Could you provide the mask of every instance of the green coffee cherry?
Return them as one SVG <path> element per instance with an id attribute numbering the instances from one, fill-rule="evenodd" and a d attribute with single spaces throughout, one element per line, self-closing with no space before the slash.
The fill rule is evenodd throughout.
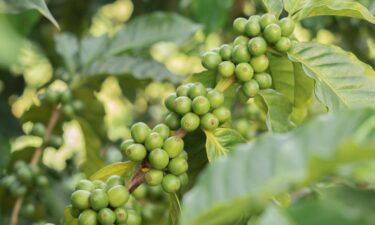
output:
<path id="1" fill-rule="evenodd" d="M 263 14 L 260 19 L 260 24 L 262 29 L 264 29 L 270 24 L 278 22 L 277 21 L 277 17 L 276 19 L 275 15 L 267 13 L 268 14 Z"/>
<path id="2" fill-rule="evenodd" d="M 190 88 L 190 86 L 186 84 L 182 84 L 184 85 L 180 85 L 176 90 L 177 97 L 183 96 L 187 96 L 189 88 Z"/>
<path id="3" fill-rule="evenodd" d="M 134 140 L 130 139 L 123 141 L 121 144 L 120 148 L 123 155 L 126 155 L 126 151 L 129 146 L 133 144 L 134 144 Z"/>
<path id="4" fill-rule="evenodd" d="M 32 171 L 27 167 L 23 167 L 25 168 L 21 168 L 17 170 L 16 169 L 16 174 L 19 180 L 23 183 L 30 184 L 33 178 L 33 176 Z"/>
<path id="5" fill-rule="evenodd" d="M 188 95 L 191 99 L 195 99 L 193 98 L 200 96 L 205 96 L 207 94 L 207 90 L 206 89 L 202 83 L 194 83 L 190 88 L 188 94 Z"/>
<path id="6" fill-rule="evenodd" d="M 76 190 L 85 190 L 90 192 L 94 190 L 95 189 L 95 185 L 89 180 L 80 180 L 76 186 Z"/>
<path id="7" fill-rule="evenodd" d="M 74 116 L 74 108 L 72 104 L 66 104 L 62 106 L 62 109 L 61 109 L 64 115 L 71 118 L 72 117 Z"/>
<path id="8" fill-rule="evenodd" d="M 179 114 L 183 115 L 191 111 L 191 106 L 192 102 L 191 99 L 185 96 L 179 96 L 181 97 L 177 97 L 174 102 L 174 106 L 175 112 L 179 113 Z"/>
<path id="9" fill-rule="evenodd" d="M 245 18 L 236 18 L 233 23 L 233 27 L 234 31 L 238 34 L 243 34 L 245 32 L 245 28 L 247 21 Z"/>
<path id="10" fill-rule="evenodd" d="M 174 111 L 174 101 L 177 97 L 176 93 L 171 93 L 173 94 L 168 95 L 165 99 L 164 103 L 167 109 L 172 112 Z"/>
<path id="11" fill-rule="evenodd" d="M 148 184 L 152 186 L 160 185 L 162 181 L 164 175 L 162 171 L 160 170 L 150 169 L 145 175 L 145 180 L 147 183 Z"/>
<path id="12" fill-rule="evenodd" d="M 48 103 L 53 104 L 57 103 L 60 99 L 60 93 L 56 91 L 51 90 L 47 90 L 45 94 L 45 99 Z"/>
<path id="13" fill-rule="evenodd" d="M 27 204 L 25 204 L 22 208 L 21 210 L 21 214 L 26 217 L 31 217 L 35 212 L 35 206 L 33 204 L 29 203 Z"/>
<path id="14" fill-rule="evenodd" d="M 78 225 L 97 225 L 97 216 L 96 212 L 90 209 L 85 209 L 79 216 L 78 221 Z"/>
<path id="15" fill-rule="evenodd" d="M 255 79 L 259 85 L 260 89 L 264 89 L 271 88 L 272 86 L 272 78 L 270 74 L 266 73 L 259 73 L 255 75 Z"/>
<path id="16" fill-rule="evenodd" d="M 222 60 L 220 55 L 218 53 L 214 52 L 210 51 L 212 52 L 208 52 L 203 55 L 202 63 L 205 68 L 209 70 L 216 70 L 217 66 L 221 63 Z"/>
<path id="17" fill-rule="evenodd" d="M 172 130 L 176 130 L 180 128 L 180 124 L 181 116 L 176 113 L 172 112 L 170 113 L 166 116 L 165 121 L 166 125 Z"/>
<path id="18" fill-rule="evenodd" d="M 201 124 L 202 128 L 208 130 L 212 130 L 216 129 L 219 125 L 219 121 L 217 117 L 214 115 L 210 113 L 208 113 L 204 115 L 201 120 Z"/>
<path id="19" fill-rule="evenodd" d="M 84 107 L 84 103 L 80 100 L 73 100 L 75 101 L 71 101 L 73 102 L 71 103 L 74 109 L 74 111 L 79 111 L 83 109 Z"/>
<path id="20" fill-rule="evenodd" d="M 186 151 L 182 151 L 176 158 L 182 158 L 186 160 L 188 159 L 188 153 Z"/>
<path id="21" fill-rule="evenodd" d="M 189 178 L 187 173 L 184 173 L 178 176 L 178 177 L 180 181 L 182 187 L 187 185 L 189 181 Z"/>
<path id="22" fill-rule="evenodd" d="M 128 216 L 127 220 L 126 225 L 141 225 L 142 221 L 141 216 L 134 210 L 128 210 Z"/>
<path id="23" fill-rule="evenodd" d="M 95 189 L 101 189 L 106 190 L 106 188 L 107 184 L 99 180 L 94 180 L 93 183 L 95 185 Z"/>
<path id="24" fill-rule="evenodd" d="M 42 137 L 44 136 L 46 130 L 45 126 L 41 123 L 35 123 L 33 126 L 33 127 L 31 131 L 31 135 Z"/>
<path id="25" fill-rule="evenodd" d="M 194 131 L 195 130 L 199 127 L 200 121 L 200 117 L 193 113 L 188 113 L 184 115 L 181 120 L 181 126 L 185 131 L 190 132 Z"/>
<path id="26" fill-rule="evenodd" d="M 285 37 L 281 37 L 281 38 L 276 44 L 276 46 L 275 44 L 277 50 L 281 52 L 287 52 L 292 46 L 292 44 L 289 38 Z"/>
<path id="27" fill-rule="evenodd" d="M 231 115 L 231 113 L 228 108 L 221 106 L 223 107 L 220 107 L 216 109 L 212 112 L 216 117 L 219 121 L 220 123 L 224 123 L 228 121 L 230 119 Z"/>
<path id="28" fill-rule="evenodd" d="M 114 208 L 122 206 L 127 202 L 130 196 L 129 192 L 128 192 L 127 188 L 122 185 L 117 185 L 108 190 L 107 195 L 108 195 L 109 205 Z"/>
<path id="29" fill-rule="evenodd" d="M 105 191 L 101 189 L 95 189 L 91 194 L 89 199 L 91 208 L 92 208 L 97 211 L 99 210 L 107 207 L 109 203 L 109 200 L 107 195 Z"/>
<path id="30" fill-rule="evenodd" d="M 151 132 L 149 136 L 146 139 L 145 143 L 145 147 L 150 151 L 157 148 L 161 148 L 163 145 L 163 139 L 160 135 L 160 134 L 155 132 Z"/>
<path id="31" fill-rule="evenodd" d="M 65 91 L 61 93 L 61 100 L 63 103 L 67 103 L 71 101 L 72 99 L 72 94 L 70 90 L 65 90 Z"/>
<path id="32" fill-rule="evenodd" d="M 199 96 L 195 98 L 194 99 L 192 103 L 192 108 L 195 114 L 202 115 L 206 113 L 210 110 L 210 103 L 208 99 L 205 97 L 203 96 Z"/>
<path id="33" fill-rule="evenodd" d="M 180 154 L 183 150 L 184 146 L 184 143 L 182 139 L 178 137 L 174 136 L 172 136 L 167 139 L 166 139 L 164 143 L 163 148 L 168 154 L 170 158 L 174 158 Z"/>
<path id="34" fill-rule="evenodd" d="M 177 176 L 178 175 L 180 175 L 184 173 L 188 170 L 188 164 L 186 160 L 182 158 L 177 157 L 177 158 L 172 159 L 169 164 L 168 167 L 169 172 Z"/>
<path id="35" fill-rule="evenodd" d="M 250 125 L 248 120 L 244 119 L 241 119 L 237 121 L 236 122 L 234 126 L 237 131 L 243 136 L 246 136 L 248 132 L 250 129 Z"/>
<path id="36" fill-rule="evenodd" d="M 70 213 L 73 218 L 78 218 L 81 213 L 81 210 L 78 209 L 72 206 L 70 206 Z"/>
<path id="37" fill-rule="evenodd" d="M 223 61 L 223 62 L 219 64 L 218 68 L 219 74 L 220 74 L 224 77 L 230 77 L 234 74 L 235 66 L 232 62 L 228 61 Z"/>
<path id="38" fill-rule="evenodd" d="M 137 122 L 139 123 L 135 123 L 131 128 L 131 133 L 133 140 L 137 143 L 144 143 L 144 142 L 149 134 L 150 134 L 150 129 L 146 124 L 142 122 Z"/>
<path id="39" fill-rule="evenodd" d="M 146 196 L 146 192 L 147 192 L 146 188 L 144 184 L 142 184 L 136 188 L 132 193 L 133 197 L 135 197 L 137 199 L 142 199 Z"/>
<path id="40" fill-rule="evenodd" d="M 250 62 L 250 63 L 254 71 L 258 73 L 263 72 L 267 70 L 269 66 L 269 60 L 267 56 L 265 55 L 259 55 L 261 56 L 253 57 Z"/>
<path id="41" fill-rule="evenodd" d="M 64 142 L 62 137 L 58 135 L 52 134 L 49 137 L 48 142 L 47 140 L 48 144 L 49 145 L 57 149 L 58 149 L 63 145 L 63 141 Z"/>
<path id="42" fill-rule="evenodd" d="M 261 30 L 261 26 L 260 25 L 259 20 L 250 18 L 247 22 L 245 28 L 245 32 L 248 36 L 253 37 L 254 37 L 260 34 Z"/>
<path id="43" fill-rule="evenodd" d="M 114 212 L 110 209 L 109 208 L 105 208 L 100 210 L 97 216 L 98 221 L 103 225 L 113 225 L 116 220 L 116 216 Z"/>
<path id="44" fill-rule="evenodd" d="M 153 132 L 155 132 L 159 134 L 163 139 L 163 140 L 169 137 L 170 133 L 170 130 L 168 126 L 164 124 L 160 124 L 156 125 L 153 129 Z"/>
<path id="45" fill-rule="evenodd" d="M 106 181 L 106 190 L 108 190 L 113 187 L 119 185 L 123 185 L 124 183 L 124 178 L 118 175 L 113 175 L 109 177 L 108 177 Z"/>
<path id="46" fill-rule="evenodd" d="M 207 96 L 206 96 L 209 101 L 211 109 L 212 108 L 216 108 L 220 106 L 224 103 L 224 94 L 216 90 L 213 89 L 208 92 Z"/>
<path id="47" fill-rule="evenodd" d="M 71 196 L 71 204 L 76 208 L 81 209 L 81 210 L 90 208 L 90 204 L 89 199 L 91 193 L 89 191 L 81 190 L 76 190 L 78 191 L 73 192 Z"/>
<path id="48" fill-rule="evenodd" d="M 232 47 L 230 45 L 226 44 L 225 44 L 221 46 L 219 52 L 220 55 L 223 60 L 231 60 L 232 51 Z"/>
<path id="49" fill-rule="evenodd" d="M 279 23 L 282 31 L 282 36 L 287 37 L 289 37 L 293 32 L 295 27 L 295 23 L 294 22 L 291 18 L 287 17 L 286 17 L 282 19 L 281 19 Z"/>
<path id="50" fill-rule="evenodd" d="M 249 62 L 251 57 L 249 52 L 247 48 L 247 45 L 237 45 L 233 48 L 232 57 L 233 62 L 238 64 L 239 63 L 245 62 Z"/>
<path id="51" fill-rule="evenodd" d="M 250 52 L 252 56 L 259 56 L 265 54 L 267 49 L 267 44 L 265 40 L 261 37 L 256 37 L 254 38 L 253 38 L 249 41 L 248 46 L 249 52 Z"/>
<path id="52" fill-rule="evenodd" d="M 169 155 L 165 150 L 161 149 L 156 149 L 152 151 L 151 152 L 148 158 L 152 167 L 153 168 L 161 170 L 167 167 L 167 166 L 169 162 Z"/>
<path id="53" fill-rule="evenodd" d="M 126 151 L 126 154 L 129 159 L 133 161 L 141 161 L 145 158 L 147 153 L 145 147 L 141 144 L 131 144 Z"/>
<path id="54" fill-rule="evenodd" d="M 267 25 L 267 26 L 264 31 L 264 37 L 267 42 L 271 43 L 275 43 L 280 40 L 281 36 L 281 29 L 279 25 L 274 23 Z"/>
<path id="55" fill-rule="evenodd" d="M 37 176 L 35 182 L 38 187 L 43 188 L 48 186 L 49 182 L 47 177 L 42 175 L 38 175 L 40 176 Z"/>
<path id="56" fill-rule="evenodd" d="M 163 190 L 168 193 L 173 193 L 177 192 L 180 188 L 181 187 L 181 183 L 178 177 L 174 175 L 170 174 L 169 174 L 165 176 L 164 177 L 162 183 Z"/>
<path id="57" fill-rule="evenodd" d="M 124 207 L 120 207 L 115 209 L 116 223 L 120 225 L 122 224 L 126 224 L 127 219 L 128 215 L 127 209 Z"/>
<path id="58" fill-rule="evenodd" d="M 248 98 L 254 97 L 258 94 L 259 90 L 259 84 L 253 79 L 243 84 L 242 88 L 242 92 L 246 95 L 244 96 L 250 97 Z"/>
<path id="59" fill-rule="evenodd" d="M 239 81 L 243 81 L 243 82 L 251 80 L 252 76 L 253 78 L 254 71 L 252 67 L 249 63 L 241 63 L 236 66 L 235 73 L 236 76 Z"/>
<path id="60" fill-rule="evenodd" d="M 245 36 L 241 35 L 236 38 L 235 39 L 233 42 L 233 44 L 234 46 L 239 45 L 247 45 L 247 44 L 249 40 L 249 38 Z"/>

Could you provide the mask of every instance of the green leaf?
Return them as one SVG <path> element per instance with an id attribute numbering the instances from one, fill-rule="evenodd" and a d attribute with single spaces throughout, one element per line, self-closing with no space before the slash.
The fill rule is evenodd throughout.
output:
<path id="1" fill-rule="evenodd" d="M 44 0 L 0 0 L 0 12 L 5 13 L 19 13 L 28 10 L 34 9 L 38 11 L 59 29 L 61 29 L 60 28 L 57 22 L 49 10 Z"/>
<path id="2" fill-rule="evenodd" d="M 304 72 L 309 76 L 315 80 L 315 94 L 322 103 L 329 107 L 331 111 L 336 112 L 348 108 L 367 106 L 375 107 L 375 79 L 370 77 L 375 72 L 365 64 L 360 61 L 353 55 L 337 47 L 310 42 L 306 43 L 298 43 L 288 54 L 289 58 L 294 61 L 302 64 Z"/>
<path id="3" fill-rule="evenodd" d="M 306 2 L 308 0 L 283 0 L 285 10 L 290 14 L 288 15 L 292 15 L 293 14 L 302 8 L 302 7 Z"/>
<path id="4" fill-rule="evenodd" d="M 187 80 L 187 82 L 197 82 L 201 83 L 207 88 L 214 88 L 216 84 L 216 79 L 217 75 L 215 72 L 206 70 L 201 72 L 192 74 Z"/>
<path id="5" fill-rule="evenodd" d="M 180 201 L 176 193 L 172 193 L 174 194 L 169 194 L 169 225 L 178 225 L 179 217 L 180 217 L 181 209 Z"/>
<path id="6" fill-rule="evenodd" d="M 109 41 L 107 35 L 103 35 L 98 37 L 96 36 L 90 36 L 81 40 L 80 45 L 80 55 L 79 53 L 80 59 L 80 63 L 82 67 L 84 67 L 92 63 L 96 58 L 100 58 L 102 56 L 101 54 L 107 50 L 108 44 Z"/>
<path id="7" fill-rule="evenodd" d="M 334 173 L 339 166 L 367 160 L 375 160 L 375 143 L 373 131 L 375 128 L 375 124 L 369 125 L 368 121 L 372 120 L 375 116 L 375 109 L 362 109 L 321 116 L 311 121 L 303 126 L 285 134 L 267 134 L 259 137 L 254 144 L 242 145 L 231 154 L 216 161 L 202 172 L 194 188 L 183 197 L 181 225 L 220 225 L 231 224 L 243 214 L 251 212 L 257 212 L 268 203 L 271 197 L 288 190 L 310 184 L 326 175 Z"/>
<path id="8" fill-rule="evenodd" d="M 291 116 L 293 109 L 293 107 L 288 98 L 274 90 L 270 89 L 266 89 L 259 92 L 255 99 L 257 105 L 264 109 L 267 113 L 267 119 L 266 123 L 269 131 L 272 132 L 284 132 L 289 130 L 295 127 L 294 123 L 291 120 Z"/>
<path id="9" fill-rule="evenodd" d="M 283 5 L 282 0 L 261 0 L 261 2 L 265 8 L 267 12 L 273 14 L 277 17 L 279 17 L 283 9 Z"/>
<path id="10" fill-rule="evenodd" d="M 233 0 L 192 0 L 190 4 L 190 11 L 194 19 L 198 22 L 204 25 L 205 29 L 207 33 L 218 31 L 224 27 L 228 21 L 231 10 L 235 1 Z"/>
<path id="11" fill-rule="evenodd" d="M 303 6 L 299 12 L 295 15 L 296 19 L 301 20 L 309 17 L 318 16 L 339 16 L 352 17 L 360 19 L 366 20 L 374 24 L 375 22 L 375 18 L 368 9 L 358 2 L 350 0 L 315 0 L 313 1 L 307 1 Z"/>
<path id="12" fill-rule="evenodd" d="M 73 35 L 69 33 L 58 33 L 55 37 L 55 41 L 56 49 L 57 53 L 61 55 L 63 59 L 65 66 L 69 72 L 73 74 L 77 69 L 79 65 L 78 62 L 79 44 L 77 38 Z"/>
<path id="13" fill-rule="evenodd" d="M 154 60 L 143 57 L 126 55 L 121 56 L 116 56 L 105 59 L 98 60 L 83 70 L 83 74 L 88 77 L 90 76 L 107 75 L 123 75 L 130 74 L 135 78 L 139 80 L 169 80 L 174 83 L 178 82 L 183 78 L 178 76 L 177 76 L 171 72 L 163 65 L 159 63 Z"/>
<path id="14" fill-rule="evenodd" d="M 234 130 L 229 128 L 218 128 L 213 131 L 204 130 L 204 131 L 206 135 L 206 150 L 208 161 L 211 162 L 222 156 L 224 156 L 239 144 L 244 143 L 246 143 L 246 141 L 242 136 L 241 134 Z"/>
<path id="15" fill-rule="evenodd" d="M 126 162 L 119 162 L 111 164 L 101 169 L 94 174 L 90 177 L 90 180 L 100 180 L 104 181 L 110 176 L 114 175 L 118 175 L 128 177 L 130 175 L 136 166 L 138 164 L 132 161 L 128 161 Z"/>
<path id="16" fill-rule="evenodd" d="M 114 37 L 110 44 L 106 55 L 115 55 L 131 49 L 146 48 L 157 42 L 164 41 L 180 44 L 190 39 L 200 28 L 200 26 L 192 22 L 186 18 L 174 13 L 158 12 L 153 13 L 140 16 L 131 21 L 118 33 Z"/>

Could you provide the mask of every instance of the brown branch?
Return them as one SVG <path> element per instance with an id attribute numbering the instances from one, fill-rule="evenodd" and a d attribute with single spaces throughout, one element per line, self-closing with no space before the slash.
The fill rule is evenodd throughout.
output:
<path id="1" fill-rule="evenodd" d="M 60 117 L 60 111 L 58 106 L 55 106 L 52 113 L 47 126 L 46 132 L 43 138 L 43 142 L 41 146 L 38 148 L 36 150 L 31 161 L 32 166 L 33 165 L 37 165 L 39 162 L 42 156 L 43 150 L 44 150 L 46 146 L 46 142 L 47 142 L 57 123 Z M 18 219 L 20 211 L 22 207 L 23 201 L 23 197 L 21 197 L 17 199 L 13 209 L 12 212 L 11 218 L 10 225 L 17 225 L 18 223 Z"/>
<path id="2" fill-rule="evenodd" d="M 138 169 L 136 173 L 133 177 L 129 182 L 127 186 L 130 193 L 131 193 L 139 186 L 144 182 L 144 177 L 147 169 L 151 167 L 151 166 L 147 161 L 143 161 L 141 165 Z"/>

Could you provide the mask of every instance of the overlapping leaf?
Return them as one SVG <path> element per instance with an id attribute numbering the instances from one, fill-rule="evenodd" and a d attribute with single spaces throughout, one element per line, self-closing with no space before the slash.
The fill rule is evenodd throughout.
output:
<path id="1" fill-rule="evenodd" d="M 266 9 L 266 11 L 270 13 L 276 15 L 274 16 L 279 17 L 283 9 L 283 4 L 282 0 L 261 0 L 261 1 L 263 5 Z"/>
<path id="2" fill-rule="evenodd" d="M 128 177 L 132 172 L 136 166 L 136 163 L 132 161 L 129 161 L 125 162 L 120 162 L 111 164 L 102 168 L 90 177 L 91 180 L 99 180 L 106 181 L 107 178 L 113 175 L 116 175 Z"/>

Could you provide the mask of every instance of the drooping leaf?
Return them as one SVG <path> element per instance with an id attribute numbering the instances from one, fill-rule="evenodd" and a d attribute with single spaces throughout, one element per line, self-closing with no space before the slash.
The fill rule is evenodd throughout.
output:
<path id="1" fill-rule="evenodd" d="M 279 17 L 283 9 L 283 4 L 282 0 L 261 0 L 261 1 L 267 12 L 268 12 L 275 15 L 277 17 Z"/>
<path id="2" fill-rule="evenodd" d="M 246 143 L 246 141 L 242 136 L 241 134 L 234 130 L 229 128 L 218 128 L 213 131 L 204 130 L 204 131 L 206 135 L 206 149 L 207 157 L 209 162 L 212 162 L 222 156 L 224 156 L 228 153 L 235 147 L 239 144 Z"/>
<path id="3" fill-rule="evenodd" d="M 157 42 L 164 41 L 173 42 L 180 44 L 188 40 L 199 30 L 200 26 L 192 22 L 188 19 L 177 14 L 173 13 L 159 12 L 144 15 L 136 18 L 130 22 L 117 34 L 115 36 L 109 45 L 109 50 L 105 53 L 108 55 L 115 55 L 130 49 L 146 48 Z"/>
<path id="4" fill-rule="evenodd" d="M 126 162 L 119 162 L 111 164 L 101 169 L 94 174 L 89 178 L 92 180 L 100 180 L 105 181 L 109 176 L 114 175 L 118 175 L 127 177 L 133 170 L 136 166 L 136 163 L 132 161 L 128 161 Z"/>
<path id="5" fill-rule="evenodd" d="M 258 212 L 269 201 L 271 197 L 284 192 L 291 188 L 309 184 L 326 175 L 334 173 L 339 166 L 367 160 L 375 160 L 375 141 L 373 140 L 375 124 L 368 125 L 368 121 L 375 117 L 375 110 L 371 109 L 356 110 L 326 115 L 311 121 L 307 124 L 288 133 L 282 134 L 267 134 L 259 137 L 255 144 L 241 146 L 228 156 L 215 162 L 203 172 L 194 188 L 183 197 L 181 225 L 219 225 L 230 224 L 242 215 L 254 209 Z M 362 132 L 365 126 L 368 132 Z"/>
<path id="6" fill-rule="evenodd" d="M 67 69 L 70 73 L 75 73 L 79 66 L 78 61 L 79 45 L 78 41 L 76 37 L 69 33 L 58 33 L 55 37 L 55 41 L 56 49 L 57 53 L 61 55 L 63 59 L 65 65 Z"/>
<path id="7" fill-rule="evenodd" d="M 375 23 L 375 18 L 368 9 L 358 2 L 351 0 L 312 0 L 308 1 L 302 6 L 300 11 L 295 15 L 296 19 L 301 20 L 305 18 L 316 16 L 341 16 L 352 17 L 360 19 L 366 20 L 372 23 Z"/>
<path id="8" fill-rule="evenodd" d="M 38 11 L 44 16 L 59 29 L 59 26 L 57 22 L 49 10 L 44 0 L 0 0 L 0 12 L 5 13 L 19 13 L 28 10 L 34 9 Z"/>
<path id="9" fill-rule="evenodd" d="M 163 65 L 159 63 L 154 60 L 146 58 L 127 55 L 117 56 L 99 60 L 87 67 L 83 71 L 84 76 L 111 75 L 123 75 L 130 74 L 135 78 L 139 80 L 169 80 L 175 83 L 179 82 L 182 78 L 176 75 L 171 72 Z"/>
<path id="10" fill-rule="evenodd" d="M 223 28 L 226 24 L 229 18 L 230 12 L 235 1 L 233 0 L 193 0 L 190 4 L 190 11 L 194 19 L 199 23 L 204 24 L 205 30 L 208 33 L 218 31 Z"/>
<path id="11" fill-rule="evenodd" d="M 295 127 L 294 123 L 291 120 L 291 115 L 293 110 L 293 106 L 290 102 L 287 97 L 271 89 L 267 89 L 259 92 L 255 99 L 257 105 L 264 109 L 267 113 L 267 119 L 266 123 L 269 131 L 272 132 L 285 132 Z"/>
<path id="12" fill-rule="evenodd" d="M 366 106 L 375 106 L 375 79 L 371 77 L 374 71 L 365 64 L 360 61 L 353 55 L 337 47 L 310 42 L 308 43 L 298 43 L 293 50 L 288 53 L 290 59 L 294 61 L 302 64 L 304 72 L 309 76 L 315 80 L 315 93 L 319 100 L 328 107 L 331 111 L 336 112 L 348 108 Z"/>
<path id="13" fill-rule="evenodd" d="M 180 217 L 181 209 L 180 201 L 176 193 L 172 193 L 174 194 L 169 194 L 169 221 L 168 225 L 178 225 L 179 217 Z"/>

